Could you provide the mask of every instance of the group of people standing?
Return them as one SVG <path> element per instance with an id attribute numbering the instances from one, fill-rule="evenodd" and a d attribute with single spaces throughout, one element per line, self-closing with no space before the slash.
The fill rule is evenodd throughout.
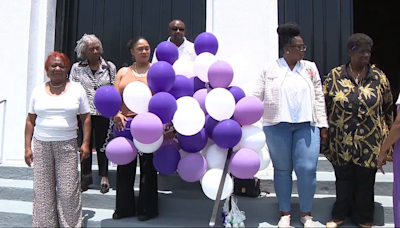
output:
<path id="1" fill-rule="evenodd" d="M 362 227 L 371 227 L 373 223 L 375 174 L 386 162 L 387 151 L 400 135 L 400 122 L 388 133 L 393 121 L 392 97 L 388 80 L 382 71 L 369 64 L 371 54 L 372 40 L 366 34 L 355 34 L 349 38 L 347 48 L 351 59 L 349 63 L 333 69 L 322 84 L 316 63 L 303 60 L 306 47 L 300 35 L 300 27 L 294 23 L 288 23 L 278 27 L 279 45 L 284 57 L 266 64 L 256 84 L 254 95 L 262 100 L 264 105 L 263 125 L 274 169 L 274 183 L 282 215 L 277 227 L 289 227 L 291 222 L 292 171 L 296 171 L 300 202 L 301 220 L 305 227 L 316 227 L 311 214 L 316 184 L 316 170 L 321 143 L 325 155 L 332 163 L 335 171 L 337 198 L 332 211 L 332 219 L 326 227 L 339 227 L 347 216 Z M 69 75 L 70 63 L 66 55 L 55 51 L 48 56 L 45 66 L 49 81 L 36 87 L 31 96 L 25 132 L 25 161 L 29 167 L 34 162 L 34 186 L 33 227 L 82 227 L 82 206 L 80 192 L 86 191 L 92 183 L 92 147 L 96 149 L 99 167 L 100 191 L 104 194 L 109 191 L 108 162 L 105 152 L 105 147 L 112 137 L 113 126 L 120 131 L 124 129 L 128 120 L 137 116 L 123 104 L 119 113 L 112 119 L 102 117 L 92 102 L 97 89 L 106 85 L 112 85 L 122 94 L 126 86 L 135 80 L 147 84 L 147 73 L 152 63 L 158 62 L 155 53 L 150 63 L 151 47 L 146 39 L 141 37 L 128 42 L 128 49 L 132 56 L 132 65 L 117 70 L 113 63 L 102 58 L 103 49 L 101 41 L 94 35 L 85 34 L 77 43 L 75 50 L 78 58 L 84 59 L 72 65 Z M 158 216 L 157 173 L 153 165 L 153 155 L 139 152 L 140 176 L 140 189 L 137 203 L 135 202 L 134 187 L 137 163 L 137 159 L 128 164 L 117 166 L 117 183 L 116 208 L 113 219 L 137 216 L 141 222 Z M 169 24 L 169 41 L 177 46 L 180 58 L 187 58 L 193 62 L 196 57 L 193 43 L 185 39 L 185 24 L 178 19 Z M 81 158 L 81 181 L 78 172 L 78 150 Z M 173 138 L 174 134 L 165 133 L 165 138 Z"/>
<path id="2" fill-rule="evenodd" d="M 400 136 L 400 130 L 398 125 L 389 132 L 393 122 L 393 100 L 388 79 L 382 71 L 370 63 L 372 39 L 365 34 L 357 33 L 348 38 L 347 47 L 350 61 L 331 70 L 322 84 L 315 62 L 303 60 L 306 47 L 300 35 L 300 27 L 294 23 L 288 23 L 278 27 L 279 45 L 284 57 L 266 64 L 254 90 L 254 95 L 263 101 L 264 107 L 263 126 L 274 169 L 274 183 L 281 213 L 282 214 L 277 227 L 291 227 L 290 205 L 292 189 L 292 171 L 296 172 L 301 214 L 301 220 L 305 227 L 316 227 L 311 214 L 313 200 L 316 188 L 316 172 L 321 143 L 323 152 L 333 166 L 336 179 L 336 200 L 332 209 L 332 219 L 325 225 L 330 228 L 342 226 L 346 217 L 350 217 L 352 221 L 362 227 L 372 227 L 374 216 L 374 186 L 377 169 L 382 168 L 391 152 L 390 148 Z"/>

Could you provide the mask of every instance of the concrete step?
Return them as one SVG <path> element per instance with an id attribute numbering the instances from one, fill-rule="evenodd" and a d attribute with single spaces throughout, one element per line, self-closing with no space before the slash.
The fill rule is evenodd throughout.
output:
<path id="1" fill-rule="evenodd" d="M 186 191 L 164 192 L 159 192 L 159 208 L 160 216 L 156 219 L 145 222 L 138 222 L 135 217 L 116 221 L 111 219 L 115 203 L 115 190 L 105 195 L 101 195 L 97 191 L 91 190 L 82 194 L 83 210 L 87 227 L 207 227 L 211 213 L 213 202 L 201 194 Z M 32 201 L 33 197 L 32 189 L 14 188 L 8 189 L 4 188 L 0 190 L 0 227 L 27 227 L 31 226 Z M 279 218 L 278 203 L 275 193 L 260 198 L 238 197 L 238 202 L 239 208 L 245 212 L 247 217 L 245 222 L 247 227 L 276 227 Z M 393 214 L 392 201 L 391 197 L 385 196 L 377 196 L 375 199 L 376 203 L 375 208 L 375 224 L 379 226 L 393 227 Z M 313 216 L 318 223 L 318 227 L 322 227 L 330 218 L 330 211 L 335 199 L 335 195 L 315 195 L 314 204 Z M 292 225 L 300 228 L 298 195 L 292 194 Z M 221 227 L 221 218 L 217 219 L 217 227 Z M 343 226 L 346 227 L 355 227 L 353 226 Z"/>
<path id="2" fill-rule="evenodd" d="M 329 172 L 328 167 L 332 167 L 328 161 L 324 160 L 319 160 L 319 169 L 324 171 L 317 171 L 317 185 L 316 194 L 335 194 L 335 177 L 332 168 Z M 199 182 L 189 183 L 182 180 L 177 173 L 167 176 L 159 174 L 158 179 L 159 189 L 173 191 L 179 190 L 202 191 Z M 33 180 L 33 168 L 25 167 L 20 167 L 0 165 L 0 179 Z M 391 196 L 392 194 L 393 173 L 389 170 L 393 166 L 389 166 L 385 168 L 388 172 L 385 175 L 379 172 L 377 174 L 375 187 L 375 191 L 384 196 Z M 262 191 L 274 193 L 273 170 L 268 170 L 265 172 L 260 172 L 257 176 L 261 181 Z M 94 184 L 89 187 L 92 189 L 100 189 L 100 178 L 98 174 L 97 166 L 93 166 L 93 170 L 92 172 Z M 116 167 L 110 167 L 109 172 L 109 177 L 111 188 L 116 189 Z M 297 178 L 295 174 L 293 174 L 293 193 L 297 194 Z M 139 180 L 140 170 L 138 166 L 135 181 L 135 186 L 139 187 Z"/>

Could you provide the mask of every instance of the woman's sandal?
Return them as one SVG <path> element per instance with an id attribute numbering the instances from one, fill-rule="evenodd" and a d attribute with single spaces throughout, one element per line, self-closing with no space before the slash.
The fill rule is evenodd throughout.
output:
<path id="1" fill-rule="evenodd" d="M 109 184 L 101 184 L 100 192 L 103 194 L 108 193 L 109 192 L 109 188 L 110 188 Z"/>
<path id="2" fill-rule="evenodd" d="M 103 179 L 102 177 L 100 188 L 100 192 L 103 194 L 108 193 L 110 188 L 110 186 L 109 181 L 103 181 Z"/>

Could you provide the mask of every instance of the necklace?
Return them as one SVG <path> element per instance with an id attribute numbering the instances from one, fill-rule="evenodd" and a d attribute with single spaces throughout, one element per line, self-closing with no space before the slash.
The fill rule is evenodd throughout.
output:
<path id="1" fill-rule="evenodd" d="M 360 76 L 363 74 L 366 67 L 364 66 L 361 72 L 357 74 L 353 71 L 351 64 L 351 62 L 349 65 L 351 73 L 355 76 L 355 80 L 357 84 L 358 84 Z"/>
<path id="2" fill-rule="evenodd" d="M 63 83 L 59 85 L 56 86 L 51 83 L 51 81 L 49 81 L 49 85 L 54 88 L 58 88 L 62 87 L 65 83 Z"/>
<path id="3" fill-rule="evenodd" d="M 147 74 L 147 73 L 149 69 L 149 63 L 147 64 L 146 69 L 143 73 L 140 73 L 138 72 L 136 63 L 133 64 L 134 68 L 135 69 L 131 69 L 136 73 L 139 74 L 140 78 L 141 77 L 146 74 Z"/>

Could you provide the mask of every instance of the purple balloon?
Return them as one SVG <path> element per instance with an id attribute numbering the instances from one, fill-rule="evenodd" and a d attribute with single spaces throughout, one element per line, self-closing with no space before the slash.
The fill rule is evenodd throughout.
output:
<path id="1" fill-rule="evenodd" d="M 116 125 L 114 125 L 113 130 L 113 132 L 114 138 L 119 137 L 124 137 L 132 141 L 133 141 L 133 137 L 130 130 L 130 127 L 132 119 L 131 117 L 126 118 L 128 119 L 126 123 L 125 127 L 123 131 L 119 131 L 116 129 Z"/>
<path id="2" fill-rule="evenodd" d="M 208 138 L 212 138 L 212 134 L 215 127 L 215 126 L 220 122 L 216 120 L 209 115 L 207 115 L 206 118 L 205 123 L 205 127 L 207 134 L 210 137 Z"/>
<path id="3" fill-rule="evenodd" d="M 164 175 L 170 175 L 174 173 L 177 170 L 178 164 L 180 160 L 180 154 L 178 150 L 174 147 L 170 145 L 166 145 L 168 146 L 163 146 L 156 151 L 154 152 L 153 161 L 154 168 L 161 174 Z"/>
<path id="4" fill-rule="evenodd" d="M 207 32 L 203 32 L 197 36 L 194 42 L 194 46 L 196 54 L 198 55 L 204 52 L 208 52 L 214 55 L 216 55 L 216 54 L 218 50 L 218 41 L 216 37 L 212 34 Z"/>
<path id="5" fill-rule="evenodd" d="M 227 88 L 231 83 L 233 79 L 234 73 L 232 68 L 229 63 L 228 63 L 224 61 L 217 61 L 211 65 L 208 71 L 208 77 L 210 85 L 214 88 Z"/>
<path id="6" fill-rule="evenodd" d="M 122 137 L 117 137 L 112 140 L 107 144 L 106 149 L 106 157 L 112 162 L 118 165 L 125 165 L 131 163 L 136 157 L 138 152 L 133 142 L 129 139 Z"/>
<path id="7" fill-rule="evenodd" d="M 197 153 L 190 153 L 183 157 L 180 161 L 178 165 L 178 173 L 181 178 L 185 181 L 188 182 L 194 182 L 198 181 L 203 177 L 207 170 L 207 163 L 205 158 L 201 155 Z"/>
<path id="8" fill-rule="evenodd" d="M 103 116 L 107 118 L 110 118 L 115 116 L 119 111 L 121 109 L 122 101 L 121 95 L 117 89 L 112 86 L 102 86 L 96 91 L 93 102 L 98 112 Z"/>
<path id="9" fill-rule="evenodd" d="M 145 144 L 150 144 L 156 142 L 162 136 L 163 132 L 163 126 L 162 122 L 159 117 L 152 113 L 142 113 L 140 114 L 139 114 L 132 120 L 131 125 L 131 133 L 134 139 L 135 139 L 139 142 Z"/>
<path id="10" fill-rule="evenodd" d="M 397 140 L 397 141 L 394 146 L 393 155 L 393 173 L 394 177 L 393 188 L 393 205 L 394 213 L 395 227 L 398 227 L 400 223 L 400 212 L 399 214 L 400 206 L 400 180 L 399 182 L 400 174 L 400 140 Z M 396 109 L 399 110 L 399 107 Z"/>
<path id="11" fill-rule="evenodd" d="M 206 88 L 205 86 L 205 82 L 201 81 L 198 77 L 194 77 L 190 78 L 190 79 L 193 85 L 194 91 L 193 89 L 194 93 L 201 89 Z"/>
<path id="12" fill-rule="evenodd" d="M 245 93 L 240 87 L 234 86 L 232 86 L 227 89 L 232 93 L 232 94 L 234 97 L 236 103 L 247 95 Z"/>
<path id="13" fill-rule="evenodd" d="M 194 86 L 190 79 L 184 76 L 180 75 L 176 75 L 174 84 L 169 93 L 175 97 L 175 99 L 179 99 L 180 97 L 187 96 L 192 96 L 194 92 Z"/>
<path id="14" fill-rule="evenodd" d="M 213 131 L 212 138 L 217 145 L 222 148 L 227 149 L 232 148 L 237 145 L 240 141 L 242 136 L 242 131 L 241 127 L 236 121 L 229 119 L 227 120 L 222 121 L 216 125 Z"/>
<path id="15" fill-rule="evenodd" d="M 193 98 L 195 98 L 199 103 L 201 108 L 205 114 L 206 116 L 208 113 L 205 106 L 205 100 L 208 93 L 208 90 L 206 89 L 201 89 L 194 93 Z"/>
<path id="16" fill-rule="evenodd" d="M 171 94 L 164 92 L 160 92 L 156 94 L 155 94 L 150 100 L 148 108 L 150 113 L 152 113 L 158 116 L 161 120 L 163 124 L 169 123 L 172 120 L 175 113 L 177 109 L 177 104 L 175 99 Z"/>
<path id="17" fill-rule="evenodd" d="M 179 54 L 177 46 L 173 43 L 168 41 L 162 41 L 157 47 L 155 52 L 158 61 L 164 61 L 169 63 L 172 65 L 173 65 L 175 61 L 179 58 Z"/>
<path id="18" fill-rule="evenodd" d="M 185 136 L 178 133 L 178 140 L 180 148 L 186 152 L 193 153 L 199 152 L 200 151 L 206 147 L 208 141 L 208 137 L 205 129 L 203 128 L 200 132 L 194 135 L 190 136 Z"/>
<path id="19" fill-rule="evenodd" d="M 260 165 L 260 159 L 257 153 L 250 149 L 244 148 L 243 148 L 236 152 L 232 154 L 229 170 L 232 174 L 234 176 L 240 179 L 248 179 L 253 178 L 255 174 L 259 171 Z"/>
<path id="20" fill-rule="evenodd" d="M 174 84 L 175 80 L 175 72 L 172 66 L 172 65 L 167 62 L 163 61 L 160 61 L 152 65 L 148 71 L 147 78 L 148 85 L 153 94 L 160 92 L 166 92 L 170 91 Z"/>
<path id="21" fill-rule="evenodd" d="M 249 125 L 259 121 L 263 114 L 264 109 L 263 104 L 257 97 L 244 97 L 236 104 L 234 113 L 233 117 L 239 124 L 244 125 Z"/>

